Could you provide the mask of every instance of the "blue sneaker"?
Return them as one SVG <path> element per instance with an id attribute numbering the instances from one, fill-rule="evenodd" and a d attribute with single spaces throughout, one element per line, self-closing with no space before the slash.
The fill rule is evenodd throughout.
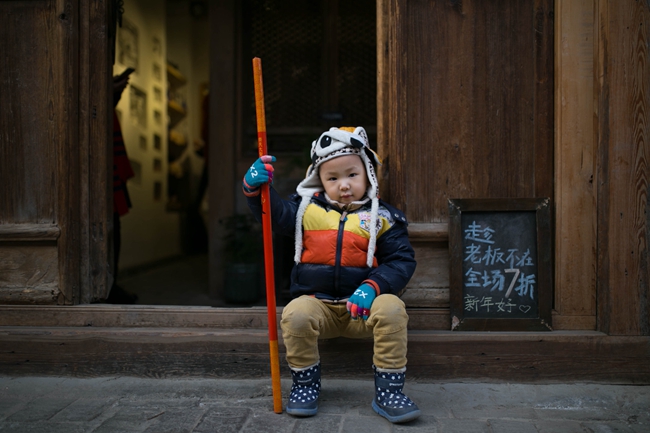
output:
<path id="1" fill-rule="evenodd" d="M 371 405 L 376 412 L 393 423 L 399 423 L 411 421 L 419 417 L 421 412 L 416 404 L 402 392 L 405 381 L 405 368 L 397 372 L 381 372 L 373 365 L 375 376 L 375 397 Z"/>
<path id="2" fill-rule="evenodd" d="M 305 417 L 316 415 L 318 408 L 318 399 L 321 387 L 320 368 L 320 362 L 314 366 L 300 370 L 291 369 L 293 382 L 286 409 L 287 413 L 294 416 Z"/>

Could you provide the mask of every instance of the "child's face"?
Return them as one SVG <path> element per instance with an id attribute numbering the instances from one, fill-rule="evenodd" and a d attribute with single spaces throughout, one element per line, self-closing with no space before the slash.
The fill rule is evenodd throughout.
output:
<path id="1" fill-rule="evenodd" d="M 368 182 L 365 167 L 362 160 L 358 155 L 345 155 L 327 161 L 321 164 L 319 168 L 319 176 L 325 190 L 330 198 L 344 204 L 361 200 L 366 192 Z"/>

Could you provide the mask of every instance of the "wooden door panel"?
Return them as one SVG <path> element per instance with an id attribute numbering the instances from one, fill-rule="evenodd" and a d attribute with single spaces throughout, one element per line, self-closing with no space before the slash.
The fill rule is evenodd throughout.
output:
<path id="1" fill-rule="evenodd" d="M 0 182 L 3 186 L 0 190 L 0 223 L 31 223 L 52 224 L 56 219 L 57 195 L 56 181 L 57 155 L 60 133 L 62 79 L 58 65 L 61 61 L 59 27 L 55 16 L 54 1 L 39 1 L 25 2 L 9 1 L 0 3 L 0 67 L 2 71 L 2 96 L 0 100 L 0 142 L 2 153 L 0 160 Z"/>
<path id="2" fill-rule="evenodd" d="M 378 121 L 379 150 L 386 158 L 382 173 L 382 196 L 405 211 L 411 223 L 409 228 L 419 266 L 408 287 L 407 306 L 447 307 L 449 298 L 447 226 L 449 198 L 498 198 L 553 197 L 553 0 L 487 2 L 480 0 L 456 1 L 386 0 L 379 3 L 379 95 L 380 117 Z"/>
<path id="3" fill-rule="evenodd" d="M 78 253 L 80 240 L 79 223 L 82 201 L 79 175 L 77 41 L 78 8 L 76 4 L 59 0 L 37 0 L 33 1 L 0 1 L 0 95 L 0 219 L 0 303 L 73 303 L 80 286 Z"/>
<path id="4" fill-rule="evenodd" d="M 513 0 L 501 2 L 468 1 L 458 2 L 398 1 L 390 2 L 388 67 L 394 75 L 388 91 L 388 119 L 382 123 L 387 127 L 389 184 L 391 200 L 406 211 L 412 222 L 446 222 L 448 198 L 478 198 L 552 196 L 553 162 L 553 119 L 552 115 L 553 51 L 552 1 L 524 2 Z"/>
<path id="5" fill-rule="evenodd" d="M 598 101 L 598 143 L 597 286 L 598 329 L 611 335 L 650 335 L 650 256 L 648 252 L 648 239 L 650 235 L 650 223 L 648 219 L 648 196 L 650 124 L 647 113 L 650 106 L 650 68 L 648 64 L 650 33 L 650 6 L 645 2 L 621 1 L 599 1 L 597 8 L 598 50 L 597 93 Z"/>

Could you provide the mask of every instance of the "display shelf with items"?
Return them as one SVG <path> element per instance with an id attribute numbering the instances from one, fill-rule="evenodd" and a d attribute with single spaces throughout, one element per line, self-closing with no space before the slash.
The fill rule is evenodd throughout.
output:
<path id="1" fill-rule="evenodd" d="M 186 100 L 185 93 L 183 88 L 187 81 L 181 72 L 172 64 L 168 63 L 167 66 L 168 90 L 168 102 L 169 128 L 172 128 L 186 116 Z"/>
<path id="2" fill-rule="evenodd" d="M 166 207 L 168 211 L 182 211 L 189 205 L 190 187 L 190 179 L 189 174 L 191 170 L 189 158 L 188 133 L 186 117 L 187 113 L 187 99 L 185 87 L 187 80 L 176 65 L 167 62 L 167 70 L 168 88 L 167 92 L 168 100 L 167 104 L 168 110 L 168 165 L 169 169 L 168 176 L 168 199 Z"/>

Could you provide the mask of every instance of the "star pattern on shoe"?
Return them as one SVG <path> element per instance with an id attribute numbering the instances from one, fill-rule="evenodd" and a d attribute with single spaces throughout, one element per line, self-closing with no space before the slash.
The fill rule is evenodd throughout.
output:
<path id="1" fill-rule="evenodd" d="M 383 388 L 378 386 L 376 395 L 377 403 L 385 407 L 395 409 L 401 409 L 415 406 L 414 402 L 407 396 L 400 391 L 402 390 L 395 391 L 387 388 Z M 402 374 L 380 373 L 381 378 L 396 382 L 399 381 L 403 382 L 404 379 Z"/>
<path id="2" fill-rule="evenodd" d="M 313 382 L 312 374 L 316 372 L 316 367 L 311 367 L 313 368 L 296 373 L 296 379 L 293 384 L 290 392 L 289 401 L 293 403 L 308 403 L 318 399 L 320 390 L 320 378 L 318 378 L 316 382 Z M 301 384 L 302 381 L 305 385 Z"/>

